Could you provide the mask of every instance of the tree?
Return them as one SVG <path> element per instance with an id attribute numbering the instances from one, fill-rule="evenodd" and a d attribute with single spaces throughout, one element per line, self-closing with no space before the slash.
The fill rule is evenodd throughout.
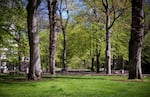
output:
<path id="1" fill-rule="evenodd" d="M 41 70 L 40 57 L 39 42 L 38 30 L 37 25 L 37 20 L 36 15 L 37 9 L 41 2 L 41 0 L 28 0 L 27 11 L 27 16 L 28 32 L 29 43 L 30 49 L 30 59 L 29 70 L 28 79 L 31 80 L 35 80 L 40 79 L 41 75 Z"/>
<path id="2" fill-rule="evenodd" d="M 142 47 L 144 35 L 144 9 L 143 11 L 144 4 L 144 0 L 132 0 L 132 18 L 131 31 L 131 35 L 129 45 L 129 79 L 142 79 L 141 61 L 141 57 Z"/>
<path id="3" fill-rule="evenodd" d="M 48 4 L 49 16 L 50 32 L 50 37 L 49 35 L 50 40 L 49 45 L 49 49 L 50 57 L 49 55 L 50 60 L 49 58 L 50 64 L 50 71 L 49 71 L 53 76 L 55 73 L 55 57 L 56 43 L 56 34 L 57 36 L 56 29 L 56 18 L 57 4 L 57 0 L 48 0 Z"/>
<path id="4" fill-rule="evenodd" d="M 96 72 L 98 73 L 99 72 L 100 64 L 100 53 L 99 44 L 102 44 L 100 43 L 99 42 L 99 37 L 98 39 L 97 35 L 93 38 L 96 38 L 95 43 L 95 48 L 96 62 Z M 95 7 L 96 6 L 91 6 L 93 13 L 92 13 L 94 17 L 93 23 L 93 25 L 96 21 L 97 25 L 99 25 L 100 17 L 99 18 L 98 13 Z M 91 30 L 96 32 L 93 33 L 98 33 L 99 28 L 99 26 L 97 30 L 95 26 L 95 29 Z M 91 69 L 93 72 L 92 68 L 93 70 L 93 61 L 91 65 Z M 93 60 L 94 56 L 93 58 L 92 56 L 92 62 Z M 95 1 L 94 4 L 96 3 Z M 92 21 L 91 20 L 91 22 L 92 22 Z M 93 28 L 94 28 L 94 27 L 93 26 Z M 101 30 L 101 29 L 100 28 L 100 30 Z"/>
<path id="5" fill-rule="evenodd" d="M 70 33 L 67 33 L 67 60 L 68 58 L 67 63 L 68 63 L 67 66 L 71 68 L 84 68 L 84 62 L 82 61 L 86 60 L 86 62 L 89 62 L 89 58 L 90 54 L 89 49 L 90 51 L 90 32 L 85 26 L 84 22 L 79 23 L 81 24 L 72 24 L 74 25 L 72 28 L 71 24 L 69 25 L 68 26 L 67 31 Z M 78 16 L 77 19 L 78 20 L 80 21 L 81 21 L 81 17 L 80 20 L 79 19 L 79 18 Z"/>
<path id="6" fill-rule="evenodd" d="M 106 61 L 107 73 L 110 74 L 111 74 L 111 33 L 110 29 L 111 29 L 115 22 L 123 13 L 125 9 L 125 6 L 120 7 L 121 8 L 117 8 L 119 7 L 119 4 L 118 0 L 112 0 L 111 3 L 107 0 L 103 1 L 105 0 L 102 0 L 102 3 L 104 8 L 103 12 L 105 13 L 106 19 L 106 52 L 105 50 Z M 111 21 L 111 17 L 113 16 L 112 23 Z M 124 4 L 125 5 L 126 3 L 127 2 L 123 2 Z"/>
<path id="7" fill-rule="evenodd" d="M 7 64 L 12 63 L 16 65 L 14 66 L 20 67 L 21 65 L 21 57 L 24 56 L 24 52 L 27 51 L 26 48 L 28 48 L 26 35 L 25 31 L 26 25 L 26 11 L 24 7 L 23 1 L 21 0 L 20 1 L 16 0 L 2 0 L 0 3 L 0 16 L 1 14 L 0 21 L 0 35 L 1 41 L 0 43 L 1 47 L 0 47 L 2 51 L 1 52 L 0 50 L 1 54 L 6 54 L 6 58 L 5 62 L 7 59 Z M 7 49 L 6 51 L 3 49 Z"/>
<path id="8" fill-rule="evenodd" d="M 67 49 L 66 45 L 67 39 L 66 33 L 66 29 L 68 24 L 69 17 L 68 4 L 67 0 L 64 0 L 64 3 L 63 0 L 60 0 L 60 3 L 58 8 L 59 16 L 60 27 L 63 33 L 63 69 L 61 70 L 66 71 L 67 71 L 67 66 L 66 57 L 67 59 L 66 54 L 66 47 Z M 66 20 L 64 19 L 63 14 L 66 14 L 67 17 Z"/>

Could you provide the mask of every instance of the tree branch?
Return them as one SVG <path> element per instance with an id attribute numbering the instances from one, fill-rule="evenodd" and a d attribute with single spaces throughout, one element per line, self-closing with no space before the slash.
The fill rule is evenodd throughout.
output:
<path id="1" fill-rule="evenodd" d="M 109 29 L 113 26 L 114 22 L 124 13 L 122 12 L 118 14 L 120 15 L 116 16 L 116 11 L 114 11 L 114 16 L 113 20 L 111 24 L 108 28 Z"/>
<path id="2" fill-rule="evenodd" d="M 67 27 L 70 16 L 69 17 L 68 5 L 67 0 L 65 0 L 66 7 L 67 19 L 65 23 L 65 27 L 64 25 L 65 29 Z"/>
<path id="3" fill-rule="evenodd" d="M 124 8 L 121 9 L 120 12 L 115 10 L 116 8 L 115 9 L 115 4 L 112 5 L 112 10 L 114 13 L 113 21 L 112 22 L 108 29 L 110 29 L 113 25 L 116 20 L 123 14 L 126 9 L 128 9 L 128 6 Z M 116 13 L 117 11 L 118 15 L 116 17 Z"/>
<path id="4" fill-rule="evenodd" d="M 104 0 L 102 0 L 102 3 L 105 9 L 106 12 L 108 5 L 108 4 L 107 0 L 105 4 Z"/>

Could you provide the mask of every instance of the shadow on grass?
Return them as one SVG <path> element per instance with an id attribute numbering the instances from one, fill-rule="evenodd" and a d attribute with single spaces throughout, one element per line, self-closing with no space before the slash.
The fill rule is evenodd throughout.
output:
<path id="1" fill-rule="evenodd" d="M 1 83 L 4 84 L 13 84 L 19 82 L 23 82 L 27 81 L 25 76 L 22 76 L 18 75 L 12 76 L 7 74 L 4 74 L 0 75 L 0 85 Z"/>
<path id="2" fill-rule="evenodd" d="M 23 84 L 21 83 L 26 84 L 34 82 L 47 81 L 53 80 L 58 77 L 43 77 L 39 80 L 28 80 L 26 75 L 14 75 L 4 74 L 0 74 L 0 85 L 3 84 L 9 84 L 7 85 L 12 84 Z"/>
<path id="3" fill-rule="evenodd" d="M 6 74 L 0 74 L 0 84 L 18 84 L 22 82 L 26 83 L 27 81 L 27 83 L 30 82 L 35 82 L 44 81 L 48 81 L 58 79 L 69 79 L 84 80 L 107 80 L 107 78 L 103 77 L 97 77 L 95 76 L 96 77 L 91 76 L 93 77 L 89 76 L 42 76 L 41 80 L 37 80 L 35 81 L 31 80 L 27 80 L 26 76 L 24 75 L 17 75 L 13 76 Z"/>
<path id="4" fill-rule="evenodd" d="M 107 78 L 94 77 L 86 76 L 44 76 L 41 78 L 46 78 L 59 79 L 71 79 L 84 80 L 106 80 Z"/>

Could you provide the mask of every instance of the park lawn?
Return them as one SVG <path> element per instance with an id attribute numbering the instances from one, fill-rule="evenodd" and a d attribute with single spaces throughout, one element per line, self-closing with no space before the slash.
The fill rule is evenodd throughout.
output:
<path id="1" fill-rule="evenodd" d="M 150 77 L 146 77 L 143 81 L 137 80 L 127 80 L 127 77 L 125 76 L 47 76 L 38 81 L 29 81 L 25 80 L 23 76 L 12 77 L 5 75 L 0 75 L 0 97 L 150 97 Z"/>

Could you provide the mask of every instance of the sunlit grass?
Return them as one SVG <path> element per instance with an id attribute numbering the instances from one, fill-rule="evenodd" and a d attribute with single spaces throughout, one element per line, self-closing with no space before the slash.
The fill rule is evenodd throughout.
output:
<path id="1" fill-rule="evenodd" d="M 43 78 L 39 81 L 28 81 L 23 79 L 25 78 L 18 76 L 20 77 L 12 77 L 1 75 L 0 78 L 0 97 L 150 97 L 150 91 L 149 93 L 150 87 L 150 78 L 148 77 L 146 77 L 143 81 L 137 80 L 127 80 L 127 77 L 125 76 L 78 76 L 52 76 L 54 77 L 48 76 Z"/>

